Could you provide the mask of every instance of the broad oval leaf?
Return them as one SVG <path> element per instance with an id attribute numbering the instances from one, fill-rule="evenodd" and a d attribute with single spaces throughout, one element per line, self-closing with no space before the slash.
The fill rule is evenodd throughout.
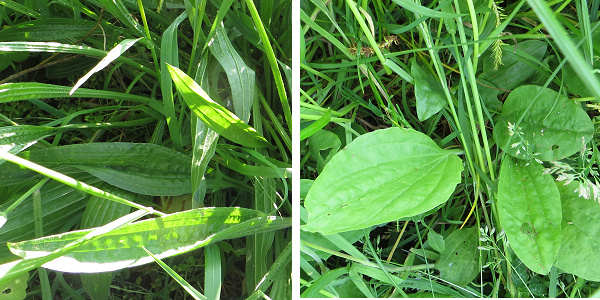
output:
<path id="1" fill-rule="evenodd" d="M 182 95 L 189 108 L 193 112 L 212 129 L 224 137 L 238 144 L 249 147 L 268 147 L 271 145 L 258 132 L 224 107 L 213 101 L 196 82 L 181 70 L 173 66 L 167 65 L 169 71 L 177 89 Z"/>
<path id="2" fill-rule="evenodd" d="M 309 222 L 302 228 L 308 231 L 329 234 L 364 228 L 423 213 L 447 201 L 461 179 L 462 161 L 456 156 L 454 151 L 443 150 L 425 134 L 409 129 L 389 128 L 376 131 L 360 136 L 333 157 L 313 184 L 305 200 L 305 206 L 309 212 Z"/>
<path id="3" fill-rule="evenodd" d="M 504 103 L 503 110 L 494 129 L 494 139 L 501 149 L 516 158 L 525 159 L 535 158 L 546 161 L 559 160 L 572 155 L 581 149 L 592 137 L 594 127 L 589 117 L 579 104 L 548 88 L 528 85 L 520 87 L 512 91 Z M 511 134 L 508 129 L 509 124 L 517 125 L 515 129 L 523 134 Z M 523 115 L 521 123 L 517 123 Z M 539 93 L 538 98 L 532 99 Z"/>
<path id="4" fill-rule="evenodd" d="M 527 267 L 533 271 L 544 275 L 549 273 L 557 255 L 561 241 L 560 235 L 562 214 L 559 191 L 551 175 L 543 175 L 543 167 L 538 163 L 515 160 L 505 155 L 500 171 L 498 189 L 498 199 L 497 208 L 500 222 L 505 232 L 509 242 L 515 253 Z"/>
<path id="5" fill-rule="evenodd" d="M 440 277 L 459 286 L 465 286 L 475 279 L 480 270 L 478 262 L 479 253 L 477 248 L 478 242 L 478 234 L 477 227 L 472 227 L 453 231 L 446 239 L 445 244 L 445 251 L 441 253 L 440 258 L 436 263 L 436 267 L 440 272 Z"/>
<path id="6" fill-rule="evenodd" d="M 417 110 L 417 114 L 420 121 L 423 121 L 438 113 L 444 106 L 446 102 L 446 97 L 442 86 L 439 81 L 430 70 L 420 65 L 417 59 L 413 59 L 411 69 L 411 74 L 414 79 L 414 85 Z"/>
<path id="7" fill-rule="evenodd" d="M 63 272 L 92 273 L 113 271 L 145 264 L 155 261 L 142 247 L 153 253 L 157 258 L 163 258 L 187 252 L 221 240 L 235 238 L 285 228 L 291 225 L 291 220 L 277 217 L 267 216 L 262 212 L 238 207 L 221 207 L 217 208 L 203 208 L 186 211 L 129 224 L 100 236 L 89 242 L 78 247 L 67 254 L 42 265 L 50 269 Z M 27 259 L 33 259 L 44 256 L 85 236 L 94 229 L 82 230 L 15 243 L 9 243 L 9 247 L 13 253 Z"/>
<path id="8" fill-rule="evenodd" d="M 575 191 L 579 182 L 574 182 L 566 186 L 562 183 L 557 183 L 561 195 L 563 219 L 562 222 L 562 243 L 556 261 L 555 266 L 565 271 L 587 280 L 600 282 L 600 243 L 600 205 L 594 201 L 578 197 Z"/>

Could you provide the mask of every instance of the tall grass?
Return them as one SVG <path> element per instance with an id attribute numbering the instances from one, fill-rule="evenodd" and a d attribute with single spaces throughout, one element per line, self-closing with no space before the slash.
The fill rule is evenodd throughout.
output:
<path id="1" fill-rule="evenodd" d="M 28 298 L 81 298 L 106 299 L 110 297 L 181 299 L 191 296 L 197 299 L 290 299 L 291 237 L 289 233 L 291 158 L 291 111 L 289 94 L 291 83 L 291 3 L 271 1 L 182 1 L 99 1 L 83 2 L 1 2 L 0 11 L 0 142 L 2 161 L 0 165 L 0 205 L 5 223 L 0 230 L 0 243 L 22 242 L 0 250 L 3 286 L 26 281 L 27 285 L 11 289 L 16 300 L 26 293 Z M 131 268 L 124 261 L 111 268 L 96 244 L 116 236 L 133 239 L 136 223 L 131 223 L 148 213 L 143 222 L 168 222 L 169 214 L 182 220 L 171 229 L 157 229 L 159 239 L 175 238 L 175 244 L 164 243 L 156 249 L 151 238 L 120 249 L 142 261 L 160 263 Z M 81 252 L 93 252 L 101 273 L 81 274 L 74 265 L 64 273 L 42 268 Z M 53 245 L 44 237 L 59 233 L 74 238 L 70 244 Z M 42 247 L 54 253 L 35 258 L 26 254 Z M 260 138 L 263 144 L 245 144 L 250 129 L 253 139 Z M 96 228 L 77 238 L 75 229 Z M 15 248 L 32 245 L 32 249 L 17 252 Z M 181 70 L 176 78 L 173 70 Z"/>

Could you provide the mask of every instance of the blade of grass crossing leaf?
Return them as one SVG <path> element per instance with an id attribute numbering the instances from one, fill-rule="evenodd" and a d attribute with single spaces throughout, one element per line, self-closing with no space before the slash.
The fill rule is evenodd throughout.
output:
<path id="1" fill-rule="evenodd" d="M 23 5 L 11 0 L 2 0 L 0 3 L 2 5 L 33 18 L 38 18 L 42 17 L 42 15 L 26 6 Z"/>
<path id="2" fill-rule="evenodd" d="M 347 46 L 340 42 L 335 36 L 319 25 L 308 15 L 302 10 L 300 10 L 300 17 L 301 21 L 305 23 L 308 27 L 318 32 L 319 34 L 333 45 L 337 47 L 339 51 L 340 51 L 348 57 L 350 58 L 354 58 L 354 55 L 351 55 L 349 51 Z"/>
<path id="3" fill-rule="evenodd" d="M 268 270 L 268 268 L 272 263 L 268 254 L 273 252 L 272 247 L 274 236 L 274 232 L 268 232 L 247 237 L 247 243 L 252 254 L 246 262 L 246 282 L 248 290 L 254 290 Z M 255 194 L 253 207 L 259 211 L 268 212 L 273 210 L 275 187 L 273 179 L 256 177 L 254 182 Z"/>
<path id="4" fill-rule="evenodd" d="M 24 83 L 8 83 L 0 85 L 0 103 L 6 103 L 15 101 L 28 100 L 34 98 L 46 99 L 49 98 L 79 98 L 83 97 L 107 99 L 112 99 L 124 101 L 130 101 L 147 104 L 153 109 L 162 113 L 163 109 L 159 102 L 151 98 L 136 95 L 117 92 L 91 89 L 79 88 L 73 95 L 69 95 L 70 87 L 32 82 Z"/>
<path id="5" fill-rule="evenodd" d="M 220 250 L 218 244 L 207 245 L 204 249 L 205 265 L 205 284 L 204 288 L 207 299 L 216 300 L 220 299 L 220 295 L 222 284 L 222 270 L 221 255 Z"/>
<path id="6" fill-rule="evenodd" d="M 129 206 L 97 197 L 91 197 L 86 207 L 81 223 L 81 228 L 88 228 L 99 227 L 128 214 L 131 209 Z M 94 299 L 108 299 L 110 291 L 110 286 L 116 273 L 114 272 L 107 272 L 103 273 L 79 274 L 83 286 L 88 294 Z"/>
<path id="7" fill-rule="evenodd" d="M 162 36 L 160 53 L 161 51 L 161 89 L 165 113 L 171 139 L 176 150 L 183 151 L 183 145 L 181 132 L 175 110 L 174 99 L 171 76 L 167 68 L 167 64 L 177 67 L 179 67 L 177 33 L 177 29 L 180 23 L 187 18 L 187 13 L 183 11 L 171 24 L 165 31 Z"/>
<path id="8" fill-rule="evenodd" d="M 213 55 L 219 62 L 227 75 L 228 81 L 231 88 L 231 96 L 233 101 L 235 114 L 245 123 L 249 122 L 251 109 L 255 96 L 255 72 L 248 66 L 244 62 L 229 40 L 222 23 L 217 28 L 212 42 L 209 47 Z"/>
<path id="9" fill-rule="evenodd" d="M 568 58 L 569 62 L 578 76 L 596 99 L 596 101 L 600 101 L 600 83 L 596 77 L 594 76 L 590 67 L 575 46 L 563 27 L 558 23 L 551 10 L 548 6 L 547 2 L 539 0 L 527 0 L 542 22 L 563 54 Z"/>
<path id="10" fill-rule="evenodd" d="M 302 298 L 313 298 L 318 297 L 321 291 L 339 277 L 344 275 L 348 273 L 348 268 L 346 267 L 331 270 L 321 275 L 316 281 L 312 283 L 312 285 L 305 290 L 301 295 Z"/>
<path id="11" fill-rule="evenodd" d="M 142 38 L 136 39 L 127 39 L 122 41 L 116 46 L 106 54 L 106 55 L 98 64 L 82 77 L 78 80 L 71 90 L 70 89 L 69 95 L 73 95 L 74 92 L 94 74 L 108 66 L 111 63 L 117 59 L 126 51 L 138 41 Z"/>
<path id="12" fill-rule="evenodd" d="M 0 265 L 0 284 L 1 284 L 24 273 L 41 266 L 46 263 L 70 252 L 85 243 L 99 236 L 123 226 L 148 214 L 148 211 L 144 210 L 137 210 L 137 211 L 116 220 L 104 226 L 94 229 L 84 236 L 60 248 L 59 248 L 47 255 L 30 259 L 23 259 Z"/>
<path id="13" fill-rule="evenodd" d="M 184 99 L 192 111 L 204 122 L 211 128 L 224 137 L 236 143 L 250 147 L 261 147 L 270 146 L 268 142 L 254 129 L 242 121 L 236 116 L 225 108 L 212 100 L 208 95 L 194 80 L 177 68 L 168 65 L 169 70 L 178 90 L 182 93 Z"/>
<path id="14" fill-rule="evenodd" d="M 154 214 L 164 215 L 164 214 L 149 207 L 146 207 L 106 192 L 70 177 L 24 159 L 6 152 L 0 152 L 0 158 L 17 164 L 23 167 L 30 169 L 55 180 L 74 188 L 95 196 L 125 204 Z"/>
<path id="15" fill-rule="evenodd" d="M 43 223 L 42 215 L 43 215 L 40 191 L 41 186 L 34 191 L 32 196 L 33 202 L 33 211 L 35 234 L 36 237 L 40 237 L 44 236 Z M 49 280 L 47 272 L 44 268 L 38 268 L 38 275 L 40 280 L 40 284 L 42 291 L 42 295 L 44 299 L 51 299 L 51 294 Z"/>
<path id="16" fill-rule="evenodd" d="M 300 139 L 301 141 L 311 136 L 320 130 L 328 124 L 331 118 L 331 110 L 329 109 L 323 116 L 316 121 L 315 121 L 307 127 L 301 130 L 300 135 Z"/>
<path id="17" fill-rule="evenodd" d="M 213 157 L 216 149 L 219 134 L 210 128 L 200 119 L 195 114 L 192 118 L 193 138 L 192 177 L 192 208 L 198 208 L 203 206 L 207 185 L 205 174 L 208 164 Z M 201 82 L 206 86 L 210 86 L 205 82 L 208 57 L 206 52 L 198 65 L 195 78 L 196 82 Z"/>
<path id="18" fill-rule="evenodd" d="M 144 29 L 128 10 L 122 1 L 104 0 L 98 0 L 105 9 L 109 12 L 122 23 L 126 25 L 130 29 L 131 29 L 139 35 L 144 35 Z"/>
<path id="19" fill-rule="evenodd" d="M 217 14 L 207 35 L 207 40 L 208 40 L 212 39 L 215 34 L 215 32 L 222 22 L 227 13 L 230 11 L 230 7 L 234 4 L 234 0 L 225 0 L 223 1 L 222 1 L 219 7 Z M 203 50 L 204 51 L 208 45 L 210 47 L 209 43 L 205 43 Z"/>
<path id="20" fill-rule="evenodd" d="M 64 44 L 53 42 L 0 42 L 0 52 L 4 51 L 9 52 L 33 52 L 68 53 L 85 55 L 104 58 L 107 52 L 102 50 L 84 46 Z M 118 61 L 147 73 L 153 76 L 157 76 L 157 72 L 131 59 L 122 56 L 116 59 Z"/>
<path id="21" fill-rule="evenodd" d="M 268 271 L 265 276 L 256 287 L 255 291 L 260 290 L 264 292 L 272 285 L 274 281 L 280 278 L 287 281 L 290 278 L 287 278 L 286 269 L 290 265 L 292 257 L 292 244 L 288 243 L 284 249 L 284 250 L 280 252 Z"/>
<path id="22" fill-rule="evenodd" d="M 155 256 L 149 251 L 146 248 L 142 247 L 160 266 L 187 291 L 190 296 L 197 300 L 207 300 L 208 298 L 203 295 L 194 288 L 178 274 L 167 265 Z"/>
<path id="23" fill-rule="evenodd" d="M 264 47 L 274 78 L 282 107 L 289 132 L 292 132 L 292 123 L 290 105 L 287 96 L 280 70 L 268 37 L 257 10 L 252 0 L 245 0 L 246 5 L 247 5 Z"/>
<path id="24" fill-rule="evenodd" d="M 235 207 L 213 207 L 189 210 L 133 223 L 113 231 L 108 235 L 98 237 L 96 242 L 82 245 L 74 252 L 46 264 L 45 267 L 56 271 L 84 273 L 114 271 L 129 267 L 139 266 L 154 261 L 140 247 L 145 247 L 153 252 L 157 257 L 162 258 L 184 253 L 212 244 L 225 239 L 232 239 L 275 230 L 279 230 L 290 226 L 290 220 L 273 216 L 266 216 L 259 211 Z M 81 230 L 61 234 L 59 239 L 54 236 L 8 244 L 12 252 L 26 258 L 35 258 L 59 248 L 92 232 L 94 230 Z M 98 258 L 99 253 L 104 253 L 100 262 Z"/>

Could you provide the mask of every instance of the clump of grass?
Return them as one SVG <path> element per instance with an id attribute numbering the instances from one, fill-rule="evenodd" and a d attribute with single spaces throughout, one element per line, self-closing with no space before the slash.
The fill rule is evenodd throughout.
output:
<path id="1" fill-rule="evenodd" d="M 230 237 L 189 253 L 184 263 L 180 256 L 168 258 L 152 249 L 150 240 L 141 242 L 152 254 L 146 253 L 137 244 L 137 256 L 164 261 L 163 268 L 143 266 L 131 270 L 103 273 L 70 275 L 42 269 L 29 279 L 28 298 L 92 297 L 105 300 L 111 295 L 139 294 L 132 297 L 189 298 L 255 298 L 290 299 L 291 236 L 287 227 L 292 213 L 289 184 L 291 176 L 291 110 L 290 105 L 291 25 L 291 5 L 287 3 L 263 3 L 258 9 L 252 0 L 220 3 L 187 1 L 181 3 L 102 1 L 91 3 L 55 3 L 50 6 L 8 2 L 1 4 L 0 29 L 0 140 L 4 158 L 0 172 L 0 207 L 5 224 L 0 230 L 0 243 L 19 242 L 61 233 L 66 237 L 79 229 L 117 227 L 126 228 L 144 212 L 144 219 L 164 220 L 165 215 L 194 211 L 202 212 L 231 210 L 241 213 L 242 217 L 214 221 L 213 228 L 241 222 L 248 211 L 261 215 L 244 226 L 242 231 L 230 230 Z M 193 108 L 166 66 L 175 66 L 202 88 L 202 100 L 222 110 L 207 117 Z M 219 120 L 235 115 L 239 122 L 253 129 L 270 147 L 255 148 L 238 144 L 233 136 L 208 121 Z M 183 223 L 161 233 L 157 238 L 176 237 L 186 240 L 182 230 L 187 226 L 191 232 L 202 232 L 207 224 L 192 225 Z M 150 152 L 130 156 L 115 165 L 111 162 L 125 152 L 103 157 L 111 148 L 143 147 Z M 22 269 L 5 272 L 7 265 L 0 265 L 2 282 L 44 263 L 39 262 Z M 54 163 L 35 159 L 37 154 L 63 150 Z M 2 263 L 19 259 L 5 247 L 0 252 Z M 267 229 L 278 223 L 283 225 L 272 230 L 252 230 L 253 226 L 263 222 Z M 109 148 L 83 151 L 68 147 L 89 145 Z M 120 229 L 114 228 L 93 238 L 99 241 Z M 59 248 L 63 255 L 69 256 L 76 242 L 73 247 Z M 98 259 L 98 266 L 107 266 L 108 261 Z M 18 218 L 33 213 L 37 218 Z M 19 167 L 15 162 L 44 175 Z M 181 250 L 182 245 L 164 243 Z M 114 172 L 107 177 L 97 172 Z M 141 210 L 131 214 L 132 206 Z M 46 176 L 58 180 L 47 182 Z"/>

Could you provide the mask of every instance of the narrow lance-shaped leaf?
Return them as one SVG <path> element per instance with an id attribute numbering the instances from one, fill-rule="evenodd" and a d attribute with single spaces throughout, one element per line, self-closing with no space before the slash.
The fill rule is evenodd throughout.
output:
<path id="1" fill-rule="evenodd" d="M 244 146 L 253 147 L 269 147 L 270 145 L 255 129 L 251 127 L 225 108 L 212 100 L 194 80 L 178 68 L 168 65 L 169 71 L 178 90 L 182 94 L 185 101 L 193 112 L 212 129 L 224 137 L 234 142 Z"/>
<path id="2" fill-rule="evenodd" d="M 142 38 L 137 39 L 127 39 L 122 41 L 110 51 L 107 54 L 99 63 L 81 78 L 77 82 L 70 91 L 68 95 L 73 95 L 73 93 L 95 73 L 103 69 L 116 59 L 120 57 L 120 55 L 126 51 L 138 41 Z"/>
<path id="3" fill-rule="evenodd" d="M 45 264 L 44 267 L 58 271 L 88 273 L 112 271 L 146 264 L 155 260 L 142 248 L 144 247 L 158 258 L 163 258 L 187 252 L 224 239 L 230 239 L 289 227 L 292 223 L 289 219 L 267 216 L 261 212 L 254 210 L 236 207 L 220 207 L 195 209 L 129 224 L 105 234 L 63 256 Z M 47 254 L 73 242 L 90 233 L 94 229 L 74 231 L 66 233 L 18 243 L 10 243 L 9 247 L 13 253 L 27 259 L 34 259 Z"/>
<path id="4" fill-rule="evenodd" d="M 333 157 L 313 184 L 305 200 L 305 206 L 309 212 L 309 221 L 303 228 L 308 231 L 329 234 L 363 228 L 423 213 L 447 201 L 461 179 L 462 161 L 455 155 L 456 151 L 443 150 L 430 138 L 424 134 L 410 129 L 390 128 L 372 132 L 359 137 Z"/>
<path id="5" fill-rule="evenodd" d="M 0 127 L 0 151 L 7 151 L 13 154 L 17 154 L 41 139 L 65 129 L 41 126 L 21 125 L 22 126 L 12 126 Z"/>

